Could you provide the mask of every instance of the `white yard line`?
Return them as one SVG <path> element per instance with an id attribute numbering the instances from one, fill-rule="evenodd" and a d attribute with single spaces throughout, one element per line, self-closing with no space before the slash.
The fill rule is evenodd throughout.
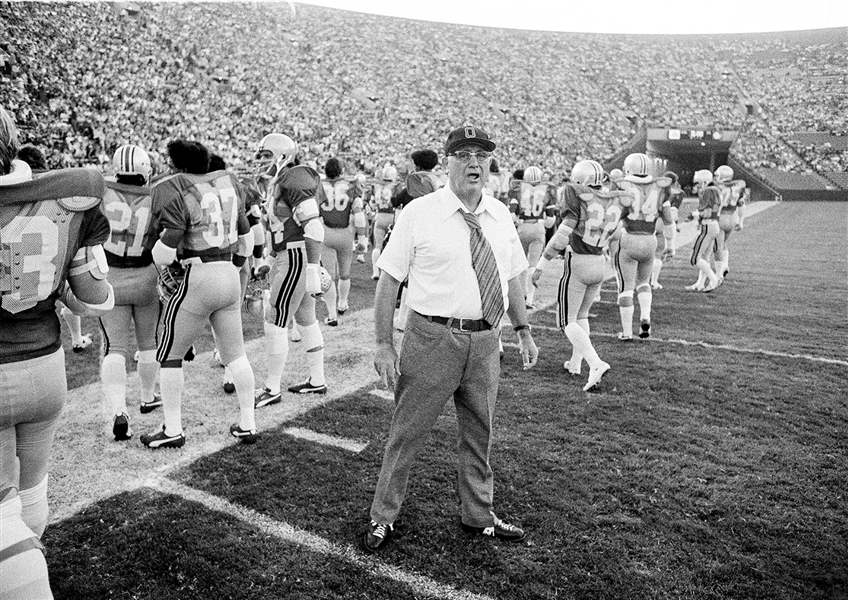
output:
<path id="1" fill-rule="evenodd" d="M 843 366 L 848 366 L 848 361 L 804 354 L 798 354 L 759 349 L 746 348 L 725 344 L 717 344 L 701 341 L 694 341 L 672 338 L 662 338 L 651 336 L 647 342 L 651 344 L 671 344 L 705 348 L 715 350 L 723 350 L 740 353 L 808 361 Z M 592 331 L 592 337 L 599 337 L 617 339 L 618 333 L 605 333 Z M 548 326 L 534 325 L 533 330 L 560 332 L 559 328 Z M 504 343 L 504 347 L 518 348 L 518 344 Z M 639 339 L 634 339 L 634 343 L 641 343 Z"/>
<path id="2" fill-rule="evenodd" d="M 376 388 L 369 393 L 372 395 L 387 400 L 394 400 L 394 395 L 392 391 L 388 390 L 380 389 Z"/>
<path id="3" fill-rule="evenodd" d="M 209 509 L 232 516 L 257 529 L 284 542 L 301 546 L 313 552 L 332 557 L 346 562 L 376 577 L 390 579 L 409 587 L 415 596 L 451 600 L 493 600 L 489 596 L 471 593 L 439 582 L 418 573 L 407 571 L 383 562 L 378 557 L 371 557 L 350 545 L 334 543 L 322 537 L 218 497 L 160 476 L 147 478 L 144 485 L 165 493 L 177 495 L 187 500 L 199 503 Z"/>
<path id="4" fill-rule="evenodd" d="M 284 433 L 297 438 L 318 443 L 323 445 L 337 447 L 355 453 L 361 453 L 368 445 L 368 443 L 341 437 L 324 434 L 305 428 L 291 427 L 283 430 Z"/>

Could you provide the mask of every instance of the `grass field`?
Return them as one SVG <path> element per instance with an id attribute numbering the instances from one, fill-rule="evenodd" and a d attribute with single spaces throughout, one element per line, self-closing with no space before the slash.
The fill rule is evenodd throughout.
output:
<path id="1" fill-rule="evenodd" d="M 619 327 L 612 283 L 608 283 L 591 324 L 597 350 L 613 366 L 596 393 L 587 394 L 561 369 L 571 347 L 555 326 L 552 306 L 538 311 L 531 320 L 542 353 L 537 368 L 524 372 L 511 345 L 504 360 L 493 456 L 497 513 L 529 530 L 526 542 L 512 546 L 466 537 L 459 529 L 454 480 L 455 417 L 448 404 L 414 469 L 394 542 L 375 558 L 356 549 L 357 537 L 365 525 L 393 405 L 371 369 L 371 270 L 356 269 L 353 301 L 360 309 L 327 335 L 330 393 L 326 399 L 290 398 L 257 414 L 264 433 L 256 446 L 234 446 L 223 433 L 235 402 L 218 390 L 218 369 L 203 355 L 187 369 L 186 448 L 156 453 L 110 441 L 99 419 L 91 356 L 69 354 L 69 379 L 75 380 L 51 473 L 51 523 L 44 537 L 53 590 L 57 598 L 765 598 L 848 598 L 848 319 L 847 204 L 783 203 L 747 219 L 745 231 L 731 238 L 731 274 L 713 295 L 683 291 L 695 277 L 686 248 L 663 272 L 664 289 L 654 295 L 653 339 L 623 344 L 614 339 Z M 547 272 L 539 299 L 551 303 L 556 276 Z M 288 378 L 303 367 L 295 347 Z M 160 416 L 154 412 L 135 426 L 154 427 Z M 255 324 L 246 326 L 249 339 L 259 331 Z"/>

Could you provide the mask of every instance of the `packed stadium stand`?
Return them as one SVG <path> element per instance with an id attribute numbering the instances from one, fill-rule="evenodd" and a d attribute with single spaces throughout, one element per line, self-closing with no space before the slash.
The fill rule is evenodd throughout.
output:
<path id="1" fill-rule="evenodd" d="M 845 190 L 848 155 L 848 29 L 723 36 L 643 36 L 523 31 L 420 22 L 289 3 L 5 3 L 0 3 L 0 104 L 11 110 L 27 140 L 47 148 L 52 167 L 106 162 L 116 146 L 135 142 L 161 155 L 167 140 L 183 136 L 203 141 L 236 167 L 249 159 L 258 139 L 271 130 L 284 130 L 303 142 L 306 159 L 320 165 L 332 155 L 348 156 L 368 171 L 388 160 L 399 161 L 418 146 L 438 148 L 446 130 L 464 120 L 486 125 L 500 142 L 498 158 L 507 168 L 539 163 L 550 173 L 562 173 L 583 157 L 607 162 L 650 123 L 676 127 L 682 123 L 740 131 L 729 155 L 775 188 Z"/>

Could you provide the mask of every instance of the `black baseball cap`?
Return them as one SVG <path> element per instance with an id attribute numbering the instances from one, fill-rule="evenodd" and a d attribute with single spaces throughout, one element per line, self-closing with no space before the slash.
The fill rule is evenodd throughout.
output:
<path id="1" fill-rule="evenodd" d="M 453 130 L 450 133 L 445 144 L 444 150 L 446 155 L 450 154 L 457 148 L 461 146 L 471 144 L 476 145 L 490 152 L 494 150 L 496 146 L 487 133 L 478 127 L 467 125 Z"/>

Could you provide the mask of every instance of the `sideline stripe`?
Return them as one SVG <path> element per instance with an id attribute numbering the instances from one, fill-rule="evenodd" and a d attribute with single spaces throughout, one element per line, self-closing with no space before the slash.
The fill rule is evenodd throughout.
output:
<path id="1" fill-rule="evenodd" d="M 714 344 L 706 342 L 671 338 L 652 337 L 645 341 L 652 343 L 665 343 L 719 350 L 725 350 L 742 353 L 809 361 L 848 367 L 848 361 L 804 354 L 797 354 L 759 349 L 742 348 L 725 344 Z M 618 339 L 618 333 L 610 333 L 592 332 L 591 337 L 601 337 Z M 533 325 L 533 329 L 554 332 L 560 332 L 558 328 L 549 326 Z M 518 347 L 517 344 L 505 344 L 503 346 Z"/>
<path id="2" fill-rule="evenodd" d="M 283 430 L 284 433 L 297 438 L 322 444 L 324 445 L 337 447 L 355 453 L 359 453 L 367 447 L 368 443 L 361 442 L 347 438 L 338 437 L 320 433 L 309 429 L 296 427 L 291 427 Z"/>
<path id="3" fill-rule="evenodd" d="M 407 571 L 383 562 L 377 558 L 368 556 L 350 545 L 337 544 L 322 537 L 297 528 L 285 522 L 275 520 L 265 515 L 215 496 L 162 477 L 153 477 L 145 481 L 145 486 L 165 493 L 177 495 L 185 499 L 199 503 L 209 509 L 223 513 L 236 518 L 267 534 L 288 543 L 296 544 L 312 551 L 342 560 L 379 578 L 388 578 L 409 587 L 416 597 L 423 596 L 431 598 L 453 600 L 492 600 L 490 596 L 476 594 L 447 585 L 411 571 Z"/>

